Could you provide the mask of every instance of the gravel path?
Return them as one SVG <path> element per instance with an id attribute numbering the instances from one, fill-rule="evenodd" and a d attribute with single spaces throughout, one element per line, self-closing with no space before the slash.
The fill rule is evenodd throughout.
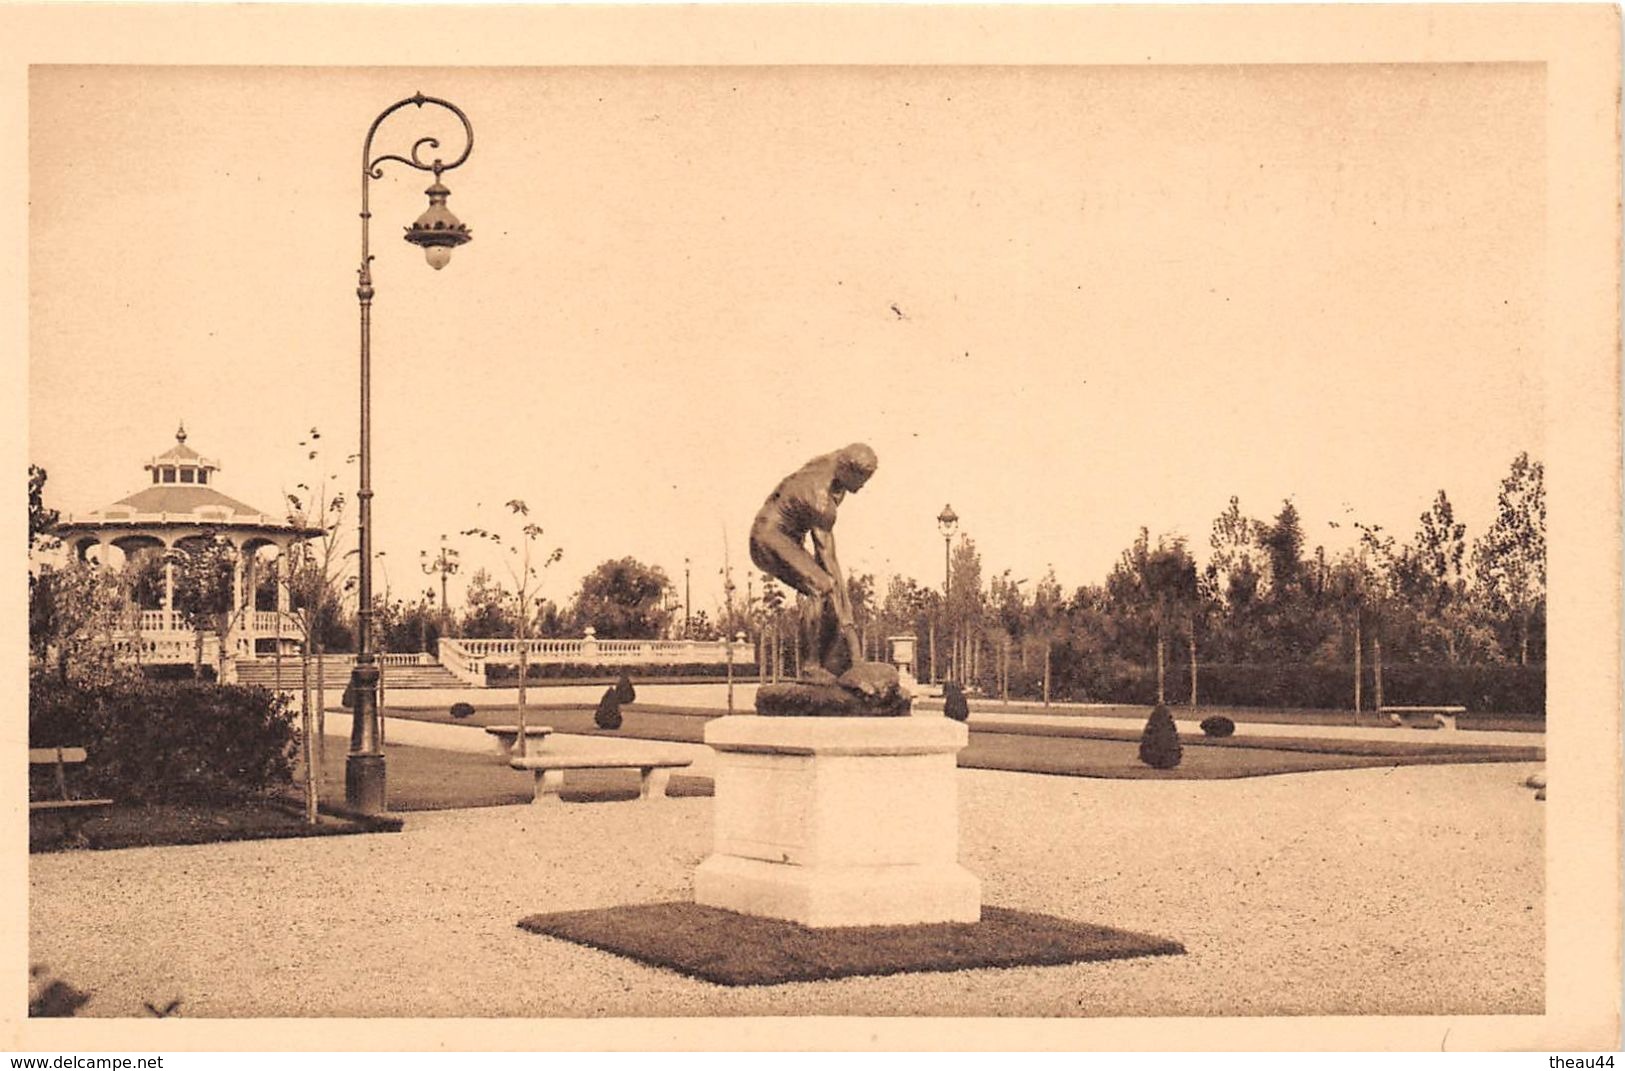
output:
<path id="1" fill-rule="evenodd" d="M 1161 1016 L 1340 1014 L 1540 1014 L 1543 1000 L 1543 807 L 1521 783 L 1539 764 L 1498 764 L 1345 771 L 1221 781 L 1111 781 L 961 770 L 962 862 L 983 878 L 985 902 L 1170 936 L 1186 944 L 1188 955 L 1070 966 L 912 975 L 741 989 L 713 986 L 515 928 L 528 913 L 689 898 L 692 870 L 710 849 L 710 798 L 413 813 L 400 834 L 30 856 L 30 959 L 95 996 L 81 1014 L 130 1017 L 179 997 L 181 1016 L 543 1016 L 856 1015 Z"/>

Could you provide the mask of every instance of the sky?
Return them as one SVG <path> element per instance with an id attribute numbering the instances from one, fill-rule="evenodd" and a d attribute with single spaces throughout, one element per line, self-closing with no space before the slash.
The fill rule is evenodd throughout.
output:
<path id="1" fill-rule="evenodd" d="M 473 153 L 444 179 L 474 238 L 438 273 L 398 236 L 426 205 L 427 175 L 390 162 L 373 185 L 373 462 L 376 586 L 407 597 L 431 583 L 417 563 L 446 533 L 471 569 L 500 564 L 459 530 L 509 525 L 501 503 L 522 498 L 562 556 L 543 593 L 562 602 L 598 562 L 628 555 L 662 567 L 680 586 L 689 559 L 694 608 L 715 611 L 725 559 L 744 589 L 749 522 L 777 481 L 812 456 L 861 440 L 879 454 L 878 474 L 842 507 L 837 535 L 845 569 L 941 584 L 944 546 L 934 518 L 950 503 L 991 574 L 1098 584 L 1140 529 L 1188 538 L 1199 560 L 1230 496 L 1260 519 L 1294 501 L 1309 545 L 1346 546 L 1348 518 L 1408 536 L 1441 487 L 1475 538 L 1492 520 L 1498 483 L 1519 451 L 1542 456 L 1546 86 L 1536 64 L 1354 66 L 501 68 L 34 67 L 29 84 L 29 460 L 48 469 L 47 504 L 70 514 L 102 507 L 147 485 L 141 462 L 169 447 L 182 420 L 191 446 L 221 462 L 217 488 L 271 514 L 295 484 L 327 478 L 354 490 L 358 395 L 356 271 L 362 137 L 378 112 L 417 91 L 455 101 L 474 123 Z M 442 111 L 405 108 L 381 126 L 373 153 L 404 153 L 425 134 L 460 152 L 460 127 Z"/>

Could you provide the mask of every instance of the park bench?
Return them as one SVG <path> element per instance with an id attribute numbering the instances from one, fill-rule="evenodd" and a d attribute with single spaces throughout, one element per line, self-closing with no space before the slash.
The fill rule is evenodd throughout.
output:
<path id="1" fill-rule="evenodd" d="M 519 735 L 518 727 L 513 725 L 486 726 L 484 731 L 493 737 L 498 755 L 504 758 L 511 758 Z M 554 732 L 553 727 L 538 725 L 527 725 L 525 729 L 526 749 L 528 754 L 531 745 L 540 745 L 546 737 Z"/>
<path id="2" fill-rule="evenodd" d="M 1457 717 L 1465 712 L 1464 706 L 1383 706 L 1378 711 L 1387 715 L 1393 725 L 1412 728 L 1431 729 L 1443 728 L 1448 731 L 1455 731 L 1457 727 Z"/>
<path id="3" fill-rule="evenodd" d="M 693 759 L 629 754 L 559 754 L 553 753 L 514 757 L 509 761 L 512 768 L 532 771 L 535 775 L 534 804 L 558 799 L 565 771 L 587 769 L 638 769 L 640 773 L 640 799 L 645 800 L 665 797 L 672 769 L 690 766 Z"/>
<path id="4" fill-rule="evenodd" d="M 30 816 L 52 814 L 60 821 L 64 834 L 70 838 L 77 838 L 80 826 L 86 817 L 112 806 L 113 799 L 75 798 L 69 795 L 66 776 L 66 766 L 84 764 L 88 755 L 83 747 L 58 747 L 50 748 L 29 748 L 30 771 L 39 766 L 55 766 L 56 799 L 29 799 Z"/>

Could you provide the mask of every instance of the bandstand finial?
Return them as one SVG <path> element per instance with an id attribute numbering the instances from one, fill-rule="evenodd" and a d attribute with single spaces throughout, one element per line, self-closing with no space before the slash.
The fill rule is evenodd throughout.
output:
<path id="1" fill-rule="evenodd" d="M 184 443 L 186 441 L 187 435 L 184 425 L 184 420 L 181 420 L 176 434 L 177 443 Z"/>

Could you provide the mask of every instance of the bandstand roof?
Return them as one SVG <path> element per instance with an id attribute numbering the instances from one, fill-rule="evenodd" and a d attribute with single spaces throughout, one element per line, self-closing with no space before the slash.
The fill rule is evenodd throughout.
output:
<path id="1" fill-rule="evenodd" d="M 289 524 L 286 518 L 267 514 L 217 490 L 207 483 L 219 466 L 187 445 L 184 425 L 177 433 L 175 446 L 143 463 L 154 483 L 100 509 L 81 514 L 63 516 L 54 529 L 59 534 L 138 529 L 159 530 L 200 528 L 249 530 L 284 535 L 317 535 L 322 530 Z"/>
<path id="2" fill-rule="evenodd" d="M 150 513 L 188 514 L 211 508 L 215 511 L 222 509 L 229 511 L 229 516 L 257 519 L 264 517 L 263 513 L 212 488 L 193 485 L 163 485 L 148 488 L 122 499 L 100 512 L 104 513 L 116 507 L 127 507 L 137 512 Z"/>

